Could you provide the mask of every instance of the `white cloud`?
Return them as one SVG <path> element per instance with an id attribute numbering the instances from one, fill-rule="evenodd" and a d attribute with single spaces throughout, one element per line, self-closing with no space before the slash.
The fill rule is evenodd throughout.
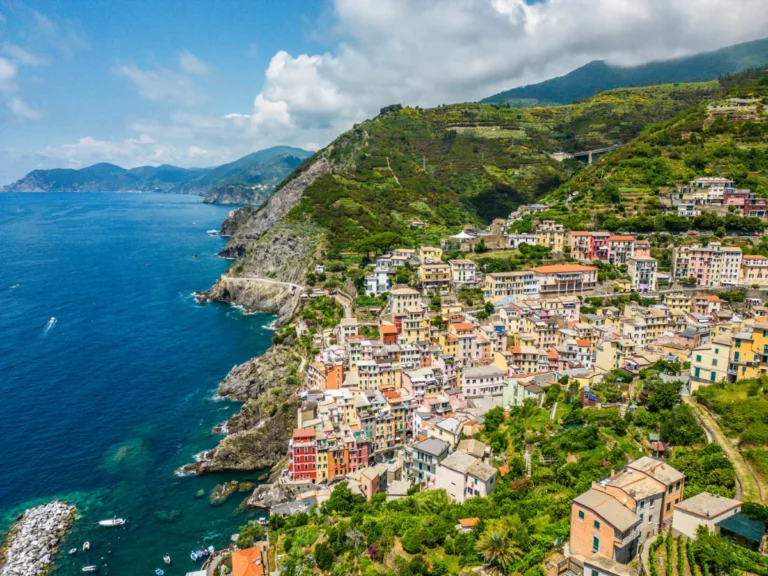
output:
<path id="1" fill-rule="evenodd" d="M 2 52 L 8 57 L 20 65 L 37 66 L 44 65 L 48 63 L 46 58 L 34 54 L 22 47 L 9 42 L 4 42 L 2 46 Z"/>
<path id="2" fill-rule="evenodd" d="M 179 54 L 179 66 L 186 73 L 194 75 L 205 75 L 209 73 L 210 69 L 208 65 L 188 50 L 186 49 Z"/>
<path id="3" fill-rule="evenodd" d="M 151 101 L 168 101 L 187 106 L 194 106 L 204 100 L 203 96 L 189 76 L 167 68 L 159 68 L 155 70 L 144 70 L 133 64 L 118 64 L 114 68 L 115 73 L 131 81 L 137 89 L 143 99 Z"/>
<path id="4" fill-rule="evenodd" d="M 19 117 L 25 120 L 36 120 L 42 118 L 42 112 L 31 107 L 19 98 L 15 97 L 9 100 L 7 104 L 11 111 Z"/>
<path id="5" fill-rule="evenodd" d="M 71 57 L 75 52 L 89 48 L 89 42 L 77 23 L 69 20 L 56 21 L 37 11 L 32 11 L 33 24 L 30 29 L 22 31 L 22 36 L 26 38 L 29 42 L 59 53 L 67 58 Z"/>

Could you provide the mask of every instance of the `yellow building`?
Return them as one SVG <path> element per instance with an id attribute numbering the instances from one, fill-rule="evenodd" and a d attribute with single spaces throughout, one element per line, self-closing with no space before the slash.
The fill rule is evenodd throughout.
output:
<path id="1" fill-rule="evenodd" d="M 421 304 L 421 298 L 420 294 L 417 290 L 410 288 L 395 288 L 390 293 L 391 311 L 393 315 L 398 315 L 404 313 L 407 308 L 416 307 Z"/>
<path id="2" fill-rule="evenodd" d="M 728 371 L 731 353 L 733 334 L 725 333 L 714 337 L 711 342 L 697 347 L 692 351 L 690 359 L 690 375 L 692 379 L 692 393 L 702 384 L 708 384 L 728 380 Z"/>
<path id="3" fill-rule="evenodd" d="M 606 373 L 614 369 L 623 367 L 625 359 L 635 354 L 639 348 L 632 339 L 622 338 L 617 340 L 603 340 L 599 342 L 595 348 L 595 360 L 593 365 L 598 372 Z"/>
<path id="4" fill-rule="evenodd" d="M 755 285 L 762 287 L 768 286 L 768 257 L 760 255 L 744 255 L 742 262 L 742 284 L 747 287 Z"/>
<path id="5" fill-rule="evenodd" d="M 426 340 L 427 329 L 425 315 L 424 311 L 420 308 L 407 308 L 405 317 L 403 318 L 401 336 L 405 337 L 407 343 L 411 343 Z"/>
<path id="6" fill-rule="evenodd" d="M 536 228 L 535 232 L 537 245 L 549 247 L 553 253 L 562 253 L 564 249 L 566 238 L 566 233 L 563 225 L 547 220 L 539 223 Z"/>
<path id="7" fill-rule="evenodd" d="M 429 262 L 440 262 L 443 254 L 442 248 L 423 246 L 418 249 L 418 256 L 420 264 L 423 265 Z"/>
<path id="8" fill-rule="evenodd" d="M 418 279 L 421 285 L 422 290 L 427 291 L 436 291 L 442 293 L 449 291 L 451 282 L 451 269 L 448 264 L 439 262 L 421 264 L 418 271 Z"/>
<path id="9" fill-rule="evenodd" d="M 728 374 L 731 381 L 752 378 L 768 373 L 768 323 L 755 323 L 751 330 L 746 330 L 738 333 L 733 336 Z"/>
<path id="10" fill-rule="evenodd" d="M 675 292 L 664 294 L 663 303 L 673 312 L 681 312 L 686 313 L 691 311 L 691 295 L 683 292 Z"/>

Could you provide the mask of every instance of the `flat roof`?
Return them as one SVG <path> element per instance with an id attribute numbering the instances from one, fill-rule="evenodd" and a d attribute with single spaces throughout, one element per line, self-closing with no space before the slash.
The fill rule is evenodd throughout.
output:
<path id="1" fill-rule="evenodd" d="M 741 502 L 733 499 L 705 492 L 699 494 L 681 502 L 675 505 L 675 509 L 683 511 L 704 518 L 714 518 L 741 505 Z"/>
<path id="2" fill-rule="evenodd" d="M 542 274 L 563 273 L 574 272 L 578 272 L 597 271 L 598 268 L 591 266 L 586 266 L 574 264 L 565 264 L 561 265 L 555 265 L 541 266 L 530 269 L 535 273 Z"/>

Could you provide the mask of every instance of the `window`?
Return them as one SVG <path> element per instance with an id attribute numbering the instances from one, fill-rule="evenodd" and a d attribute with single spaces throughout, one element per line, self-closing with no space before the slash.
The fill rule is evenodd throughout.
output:
<path id="1" fill-rule="evenodd" d="M 700 362 L 702 361 L 702 357 L 701 355 L 697 355 L 696 358 L 696 362 Z"/>
<path id="2" fill-rule="evenodd" d="M 594 528 L 597 530 L 601 529 L 600 528 L 600 522 L 596 520 L 594 522 Z"/>
<path id="3" fill-rule="evenodd" d="M 650 515 L 648 519 L 648 524 L 651 524 L 653 520 L 653 515 Z"/>
<path id="4" fill-rule="evenodd" d="M 592 569 L 591 572 L 591 576 L 599 576 L 599 571 L 594 569 Z"/>
<path id="5" fill-rule="evenodd" d="M 599 544 L 600 542 L 599 537 L 594 536 L 593 539 L 592 547 L 594 552 L 597 552 L 599 549 Z"/>
<path id="6" fill-rule="evenodd" d="M 642 509 L 645 507 L 645 503 L 646 503 L 645 501 L 641 501 L 639 505 L 639 508 Z"/>
<path id="7" fill-rule="evenodd" d="M 668 489 L 668 494 L 672 494 L 673 490 L 673 486 L 671 484 Z"/>
<path id="8" fill-rule="evenodd" d="M 713 358 L 712 361 L 712 366 L 717 366 L 718 364 L 718 360 L 715 358 Z"/>
<path id="9" fill-rule="evenodd" d="M 675 490 L 677 491 L 681 490 L 680 489 L 681 482 L 679 480 L 677 483 L 676 481 Z"/>
<path id="10" fill-rule="evenodd" d="M 666 512 L 669 512 L 671 509 L 671 503 L 667 503 L 666 506 Z"/>

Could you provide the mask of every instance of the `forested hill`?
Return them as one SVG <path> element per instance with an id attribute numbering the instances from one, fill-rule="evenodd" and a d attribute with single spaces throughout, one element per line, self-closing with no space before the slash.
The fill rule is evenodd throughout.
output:
<path id="1" fill-rule="evenodd" d="M 692 219 L 684 219 L 672 214 L 663 215 L 658 194 L 699 177 L 721 176 L 733 179 L 739 188 L 748 188 L 768 197 L 768 75 L 750 86 L 733 88 L 726 96 L 755 100 L 754 105 L 736 106 L 726 98 L 696 105 L 665 122 L 651 125 L 637 138 L 621 149 L 606 155 L 590 167 L 577 175 L 544 200 L 554 207 L 543 215 L 562 221 L 572 229 L 596 228 L 600 229 L 644 231 L 661 230 L 676 231 L 705 228 L 714 230 L 721 225 L 734 230 L 753 231 L 748 219 L 731 216 L 729 222 L 716 222 L 711 213 Z M 735 78 L 725 78 L 726 84 L 732 84 Z"/>
<path id="2" fill-rule="evenodd" d="M 723 75 L 768 65 L 768 39 L 762 39 L 692 56 L 628 67 L 610 65 L 603 61 L 593 61 L 563 76 L 535 84 L 512 89 L 486 98 L 483 103 L 504 102 L 519 106 L 566 104 L 585 98 L 598 92 L 621 87 L 650 85 L 660 83 L 691 82 L 713 80 Z"/>
<path id="3" fill-rule="evenodd" d="M 558 162 L 549 155 L 554 152 L 587 150 L 629 141 L 650 123 L 667 120 L 685 108 L 721 94 L 721 86 L 717 82 L 611 91 L 571 106 L 517 109 L 499 105 L 461 104 L 429 109 L 387 107 L 380 115 L 353 128 L 309 160 L 286 181 L 285 185 L 322 159 L 331 167 L 306 187 L 288 216 L 289 221 L 309 220 L 330 232 L 328 238 L 332 244 L 341 248 L 378 232 L 394 232 L 416 241 L 443 236 L 449 228 L 473 222 L 482 223 L 505 216 L 519 204 L 530 202 L 557 188 L 583 166 L 575 161 Z M 414 221 L 426 223 L 425 228 L 413 226 Z"/>

